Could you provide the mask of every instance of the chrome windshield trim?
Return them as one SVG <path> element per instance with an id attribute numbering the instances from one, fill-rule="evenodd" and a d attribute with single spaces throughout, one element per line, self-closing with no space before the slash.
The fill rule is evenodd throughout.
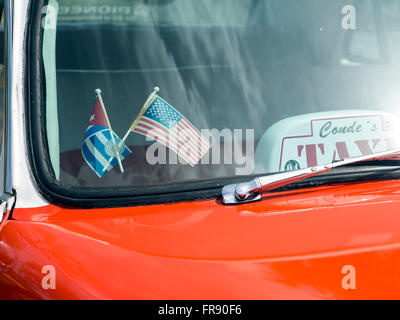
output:
<path id="1" fill-rule="evenodd" d="M 6 117 L 4 134 L 5 138 L 4 140 L 5 160 L 4 164 L 5 166 L 5 174 L 4 189 L 7 193 L 12 191 L 12 176 L 11 172 L 12 166 L 11 154 L 12 138 L 12 110 L 11 106 L 12 92 L 13 80 L 12 82 L 13 54 L 13 26 L 12 22 L 14 1 L 9 0 L 4 0 L 4 28 L 5 44 L 6 48 L 5 53 L 5 65 L 6 69 L 5 76 L 5 106 L 6 110 L 5 115 Z"/>

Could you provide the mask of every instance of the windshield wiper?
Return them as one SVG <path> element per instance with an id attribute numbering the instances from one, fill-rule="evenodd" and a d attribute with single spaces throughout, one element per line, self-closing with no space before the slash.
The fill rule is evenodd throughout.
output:
<path id="1" fill-rule="evenodd" d="M 261 200 L 262 193 L 264 193 L 295 182 L 332 170 L 333 168 L 366 161 L 383 160 L 392 158 L 400 155 L 400 149 L 395 149 L 397 150 L 388 151 L 365 156 L 351 158 L 335 162 L 331 164 L 317 166 L 299 170 L 291 171 L 258 177 L 248 182 L 224 186 L 222 190 L 223 204 L 242 204 Z"/>

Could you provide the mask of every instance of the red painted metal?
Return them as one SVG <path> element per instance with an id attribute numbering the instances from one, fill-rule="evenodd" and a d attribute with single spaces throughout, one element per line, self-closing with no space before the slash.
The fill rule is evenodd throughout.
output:
<path id="1" fill-rule="evenodd" d="M 0 234 L 0 299 L 270 299 L 400 299 L 400 181 L 387 181 L 327 186 L 264 195 L 262 202 L 235 206 L 225 206 L 214 200 L 124 208 L 102 209 L 68 209 L 55 206 L 27 209 L 17 209 Z M 45 290 L 42 286 L 42 268 L 46 265 L 54 266 L 56 273 L 56 290 Z M 356 290 L 344 289 L 342 267 L 352 264 L 356 271 Z"/>

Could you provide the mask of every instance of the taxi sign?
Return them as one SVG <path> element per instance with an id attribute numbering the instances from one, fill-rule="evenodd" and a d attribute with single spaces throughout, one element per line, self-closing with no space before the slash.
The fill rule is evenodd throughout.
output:
<path id="1" fill-rule="evenodd" d="M 352 110 L 339 111 L 315 113 L 288 118 L 277 123 L 265 132 L 257 147 L 255 155 L 255 169 L 256 173 L 274 172 L 295 170 L 329 163 L 346 158 L 362 156 L 385 151 L 398 147 L 399 127 L 400 122 L 398 117 L 392 114 L 376 111 Z"/>

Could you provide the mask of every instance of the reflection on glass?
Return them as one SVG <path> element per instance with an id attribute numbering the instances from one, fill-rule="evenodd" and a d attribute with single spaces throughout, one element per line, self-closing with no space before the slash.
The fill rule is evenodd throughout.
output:
<path id="1" fill-rule="evenodd" d="M 56 109 L 59 133 L 47 133 L 59 146 L 60 183 L 70 186 L 104 187 L 115 186 L 149 186 L 167 183 L 203 180 L 256 173 L 254 164 L 255 150 L 264 150 L 266 161 L 272 161 L 267 153 L 282 142 L 278 131 L 270 138 L 271 149 L 260 145 L 260 139 L 275 124 L 288 118 L 289 126 L 301 115 L 313 119 L 315 113 L 328 112 L 330 116 L 342 116 L 354 111 L 361 117 L 363 112 L 398 114 L 400 91 L 399 65 L 400 5 L 399 1 L 379 0 L 170 0 L 54 0 L 58 5 L 55 53 L 56 65 L 55 76 L 46 75 L 46 87 L 56 81 L 58 102 L 45 107 Z M 133 153 L 124 160 L 124 174 L 117 166 L 100 179 L 85 162 L 81 153 L 81 148 L 96 97 L 95 89 L 100 88 L 113 130 L 121 138 L 137 116 L 148 96 L 156 85 L 161 88 L 160 96 L 187 118 L 198 130 L 207 129 L 210 134 L 208 138 L 213 147 L 199 164 L 193 167 L 184 163 L 168 150 L 164 164 L 149 162 L 149 151 L 158 156 L 155 143 L 138 134 L 130 134 L 126 142 Z M 342 8 L 349 5 L 355 7 L 355 30 L 344 30 Z M 328 150 L 335 150 L 337 142 L 354 143 L 355 138 L 349 134 L 338 141 L 329 142 Z M 290 168 L 305 164 L 309 161 L 304 157 L 304 161 L 290 162 Z M 294 143 L 289 152 L 298 153 L 298 144 Z M 321 142 L 314 140 L 317 152 Z M 304 155 L 308 147 L 304 143 Z M 337 124 L 345 127 L 351 124 Z"/>

